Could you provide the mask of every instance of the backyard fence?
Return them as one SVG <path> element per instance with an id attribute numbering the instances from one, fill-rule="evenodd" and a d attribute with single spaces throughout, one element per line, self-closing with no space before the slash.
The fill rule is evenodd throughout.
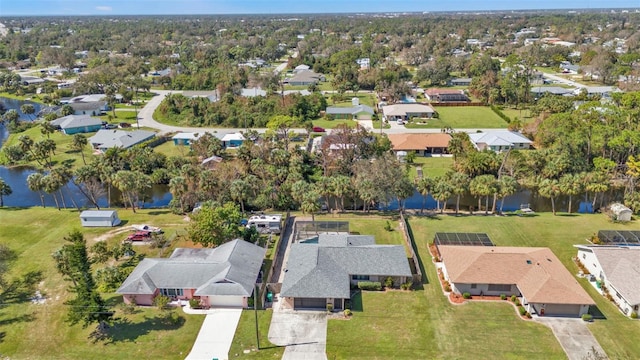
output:
<path id="1" fill-rule="evenodd" d="M 400 212 L 400 226 L 402 230 L 404 240 L 409 248 L 413 265 L 412 267 L 414 272 L 412 278 L 414 284 L 418 284 L 422 283 L 422 274 L 419 261 L 417 255 L 417 249 L 414 241 L 412 235 L 409 230 L 409 226 L 404 216 L 403 212 Z"/>
<path id="2" fill-rule="evenodd" d="M 274 273 L 276 268 L 281 269 L 283 264 L 281 263 L 284 257 L 284 253 L 288 245 L 289 239 L 294 232 L 291 230 L 295 230 L 295 223 L 293 218 L 288 211 L 284 219 L 284 224 L 278 244 L 272 257 L 272 262 L 267 273 L 263 278 L 263 283 L 260 284 L 260 291 L 259 295 L 261 299 L 264 308 L 265 301 L 267 294 L 267 289 L 270 289 L 272 293 L 280 292 L 279 291 L 281 284 L 278 284 L 280 269 L 277 273 Z"/>

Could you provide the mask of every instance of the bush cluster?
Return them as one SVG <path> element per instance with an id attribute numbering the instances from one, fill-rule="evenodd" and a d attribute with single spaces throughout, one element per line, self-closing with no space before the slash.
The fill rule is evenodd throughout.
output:
<path id="1" fill-rule="evenodd" d="M 527 312 L 525 308 L 521 306 L 519 306 L 518 309 L 521 316 L 525 316 L 525 315 Z"/>
<path id="2" fill-rule="evenodd" d="M 358 283 L 358 288 L 361 290 L 378 291 L 382 290 L 382 284 L 379 282 L 362 281 Z"/>
<path id="3" fill-rule="evenodd" d="M 471 298 L 471 294 L 468 292 L 464 292 L 463 294 L 463 298 L 465 299 L 469 299 Z"/>
<path id="4" fill-rule="evenodd" d="M 582 316 L 582 320 L 585 321 L 592 321 L 593 317 L 591 314 L 583 314 Z"/>
<path id="5" fill-rule="evenodd" d="M 490 105 L 490 107 L 492 111 L 506 122 L 509 123 L 512 121 L 510 117 L 503 113 L 501 109 L 494 105 Z"/>
<path id="6" fill-rule="evenodd" d="M 508 297 L 504 294 L 501 294 L 500 296 L 501 300 L 506 300 L 507 298 Z"/>
<path id="7" fill-rule="evenodd" d="M 637 319 L 638 317 L 637 311 L 636 313 L 635 311 L 631 313 L 630 316 L 632 319 Z"/>
<path id="8" fill-rule="evenodd" d="M 400 286 L 402 290 L 411 290 L 413 284 L 412 281 L 408 281 L 405 283 L 401 284 L 401 286 Z"/>
<path id="9" fill-rule="evenodd" d="M 386 278 L 384 284 L 385 288 L 392 288 L 394 286 L 394 282 L 392 277 L 390 276 Z"/>

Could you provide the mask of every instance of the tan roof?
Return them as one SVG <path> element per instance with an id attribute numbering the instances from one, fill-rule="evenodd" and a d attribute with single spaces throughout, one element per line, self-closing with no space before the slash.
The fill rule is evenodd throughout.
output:
<path id="1" fill-rule="evenodd" d="M 451 135 L 444 133 L 413 133 L 411 134 L 390 134 L 388 137 L 392 144 L 393 150 L 399 151 L 418 150 L 423 150 L 427 148 L 444 148 L 448 147 Z"/>
<path id="2" fill-rule="evenodd" d="M 425 90 L 425 94 L 430 96 L 434 95 L 451 94 L 464 94 L 464 91 L 459 89 L 452 89 L 434 88 L 430 88 Z"/>
<path id="3" fill-rule="evenodd" d="M 509 284 L 515 284 L 526 299 L 533 303 L 569 304 L 591 305 L 595 303 L 549 248 L 525 247 L 496 247 L 474 246 L 438 246 L 439 250 L 445 265 L 446 271 L 452 283 Z"/>

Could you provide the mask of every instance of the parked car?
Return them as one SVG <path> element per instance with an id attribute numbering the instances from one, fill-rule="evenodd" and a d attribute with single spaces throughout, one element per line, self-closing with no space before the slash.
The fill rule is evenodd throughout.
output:
<path id="1" fill-rule="evenodd" d="M 128 241 L 142 241 L 147 240 L 151 238 L 151 232 L 145 231 L 137 231 L 134 233 L 129 235 L 127 238 Z"/>
<path id="2" fill-rule="evenodd" d="M 316 126 L 315 126 L 312 128 L 313 132 L 325 132 L 326 130 L 324 128 Z"/>
<path id="3" fill-rule="evenodd" d="M 131 124 L 130 123 L 122 122 L 120 124 L 119 122 L 119 127 L 122 128 L 130 128 L 131 126 Z"/>
<path id="4" fill-rule="evenodd" d="M 104 123 L 102 127 L 105 129 L 116 129 L 118 126 L 119 125 L 108 123 L 105 124 Z"/>
<path id="5" fill-rule="evenodd" d="M 397 125 L 404 125 L 405 123 L 403 120 L 399 119 L 397 121 Z"/>

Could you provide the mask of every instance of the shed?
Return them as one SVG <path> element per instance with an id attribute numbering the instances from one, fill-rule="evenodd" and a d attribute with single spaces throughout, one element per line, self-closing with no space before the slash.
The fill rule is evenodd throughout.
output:
<path id="1" fill-rule="evenodd" d="M 610 205 L 610 209 L 613 220 L 618 221 L 631 221 L 632 214 L 632 210 L 620 203 L 614 203 Z"/>
<path id="2" fill-rule="evenodd" d="M 81 223 L 83 227 L 111 227 L 119 225 L 121 221 L 118 217 L 117 211 L 113 210 L 84 210 L 80 215 Z"/>

